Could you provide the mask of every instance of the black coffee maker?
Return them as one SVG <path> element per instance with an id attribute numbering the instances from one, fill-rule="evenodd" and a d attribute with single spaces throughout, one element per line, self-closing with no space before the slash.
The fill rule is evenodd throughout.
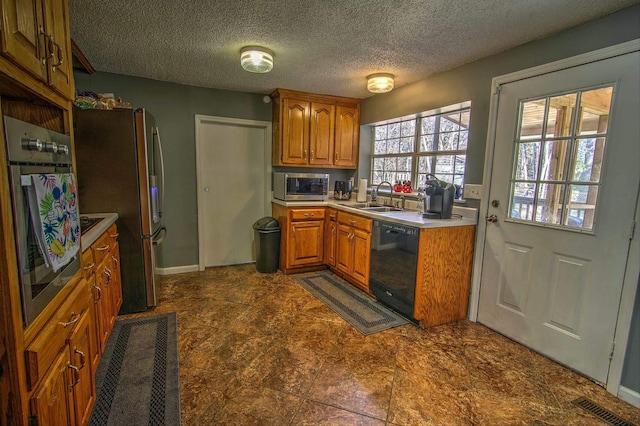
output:
<path id="1" fill-rule="evenodd" d="M 334 199 L 343 200 L 350 200 L 353 188 L 351 181 L 335 181 L 334 192 Z"/>
<path id="2" fill-rule="evenodd" d="M 452 215 L 453 203 L 456 190 L 455 186 L 453 184 L 439 180 L 437 177 L 431 174 L 427 174 L 427 180 L 425 188 L 424 209 L 423 217 L 430 219 L 450 219 Z"/>

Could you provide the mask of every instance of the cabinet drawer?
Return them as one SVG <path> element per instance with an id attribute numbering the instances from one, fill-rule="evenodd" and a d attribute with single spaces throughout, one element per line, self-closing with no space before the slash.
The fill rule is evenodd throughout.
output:
<path id="1" fill-rule="evenodd" d="M 83 278 L 87 279 L 94 273 L 95 265 L 95 261 L 94 254 L 92 249 L 86 249 L 82 254 L 81 261 L 81 265 L 83 273 Z"/>
<path id="2" fill-rule="evenodd" d="M 323 220 L 325 216 L 325 208 L 319 208 L 301 209 L 295 208 L 297 209 L 290 209 L 290 220 L 294 221 L 301 220 Z"/>
<path id="3" fill-rule="evenodd" d="M 117 241 L 117 239 L 119 235 L 116 224 L 114 223 L 109 227 L 105 233 L 109 236 L 109 243 L 112 248 L 116 245 Z"/>
<path id="4" fill-rule="evenodd" d="M 332 221 L 336 221 L 337 219 L 337 210 L 332 208 L 327 208 L 326 210 L 326 214 L 329 220 Z"/>
<path id="5" fill-rule="evenodd" d="M 338 211 L 338 222 L 345 225 L 350 226 L 364 230 L 370 232 L 372 228 L 372 219 L 368 218 L 341 211 Z"/>
<path id="6" fill-rule="evenodd" d="M 111 242 L 112 238 L 110 236 L 108 231 L 106 231 L 92 244 L 91 248 L 94 254 L 94 262 L 97 264 L 101 262 L 105 257 L 108 253 L 111 246 Z"/>
<path id="7" fill-rule="evenodd" d="M 87 290 L 88 285 L 82 277 L 79 282 L 75 281 L 75 287 L 67 300 L 58 309 L 35 338 L 25 351 L 29 389 L 33 389 L 49 368 L 62 347 L 65 345 L 65 341 L 74 329 L 77 322 L 88 310 L 90 294 Z M 75 276 L 80 277 L 80 273 Z"/>

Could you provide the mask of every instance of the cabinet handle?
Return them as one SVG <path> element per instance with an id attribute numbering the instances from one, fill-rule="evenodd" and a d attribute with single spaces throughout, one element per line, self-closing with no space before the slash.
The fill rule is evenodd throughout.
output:
<path id="1" fill-rule="evenodd" d="M 57 55 L 57 62 L 54 64 L 52 64 L 52 67 L 55 72 L 56 68 L 63 64 L 62 49 L 61 51 L 60 45 L 55 42 L 53 42 L 54 45 L 56 49 Z"/>
<path id="2" fill-rule="evenodd" d="M 313 160 L 314 158 L 314 152 L 312 149 L 310 152 L 310 159 Z"/>
<path id="3" fill-rule="evenodd" d="M 106 278 L 105 283 L 107 286 L 111 284 L 112 272 L 110 269 L 106 268 L 105 267 L 104 274 L 106 274 L 107 280 Z"/>
<path id="4" fill-rule="evenodd" d="M 115 262 L 114 267 L 114 269 L 117 269 L 118 267 L 118 263 L 119 263 L 117 258 L 113 256 L 112 255 L 112 260 Z"/>
<path id="5" fill-rule="evenodd" d="M 292 227 L 292 237 L 295 237 L 295 227 Z"/>
<path id="6" fill-rule="evenodd" d="M 307 217 L 313 217 L 314 215 L 314 213 L 304 213 L 304 216 Z"/>
<path id="7" fill-rule="evenodd" d="M 42 26 L 39 27 L 40 35 L 41 35 L 45 38 L 47 43 L 45 46 L 45 56 L 42 60 L 42 65 L 46 65 L 47 60 L 53 57 L 54 55 L 54 44 L 53 39 L 51 35 L 47 34 Z"/>
<path id="8" fill-rule="evenodd" d="M 79 354 L 80 356 L 81 365 L 79 369 L 83 369 L 85 365 L 85 356 L 84 352 L 81 351 L 76 348 L 74 348 L 74 353 Z"/>
<path id="9" fill-rule="evenodd" d="M 303 150 L 303 159 L 306 160 L 307 158 L 307 150 Z"/>
<path id="10" fill-rule="evenodd" d="M 109 249 L 109 245 L 104 245 L 106 246 L 98 247 L 97 246 L 96 250 L 101 251 L 105 251 Z"/>
<path id="11" fill-rule="evenodd" d="M 336 152 L 335 155 L 335 160 L 337 163 L 338 159 L 338 152 Z"/>
<path id="12" fill-rule="evenodd" d="M 114 233 L 116 234 L 110 234 L 110 237 L 116 239 L 119 235 L 119 233 Z"/>
<path id="13" fill-rule="evenodd" d="M 68 368 L 72 369 L 73 372 L 75 377 L 75 382 L 69 386 L 69 392 L 72 392 L 74 387 L 80 382 L 80 368 L 77 367 L 69 363 L 67 366 Z"/>
<path id="14" fill-rule="evenodd" d="M 349 220 L 349 223 L 353 225 L 354 225 L 358 222 L 355 220 L 351 220 L 353 219 Z"/>
<path id="15" fill-rule="evenodd" d="M 93 269 L 95 267 L 95 263 L 92 263 L 88 265 L 84 267 L 83 266 L 83 270 L 85 270 L 85 271 Z"/>
<path id="16" fill-rule="evenodd" d="M 96 303 L 100 300 L 102 299 L 102 289 L 94 284 L 93 289 L 94 287 L 97 291 L 98 289 L 98 298 L 94 300 L 94 303 Z"/>
<path id="17" fill-rule="evenodd" d="M 67 326 L 75 324 L 79 320 L 79 316 L 74 312 L 72 312 L 71 315 L 72 320 L 68 322 L 62 323 L 61 323 L 65 329 Z"/>

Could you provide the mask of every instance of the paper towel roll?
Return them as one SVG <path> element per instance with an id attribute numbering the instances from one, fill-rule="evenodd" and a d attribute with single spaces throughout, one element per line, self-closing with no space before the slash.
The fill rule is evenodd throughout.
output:
<path id="1" fill-rule="evenodd" d="M 367 179 L 359 179 L 358 191 L 357 196 L 357 202 L 366 202 L 367 189 L 368 185 Z"/>

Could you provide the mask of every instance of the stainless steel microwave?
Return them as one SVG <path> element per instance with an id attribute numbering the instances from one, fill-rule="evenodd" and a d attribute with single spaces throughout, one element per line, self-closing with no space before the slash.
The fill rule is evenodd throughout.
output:
<path id="1" fill-rule="evenodd" d="M 329 174 L 294 173 L 280 172 L 274 172 L 274 182 L 273 197 L 280 200 L 289 201 L 315 201 L 328 199 Z"/>

